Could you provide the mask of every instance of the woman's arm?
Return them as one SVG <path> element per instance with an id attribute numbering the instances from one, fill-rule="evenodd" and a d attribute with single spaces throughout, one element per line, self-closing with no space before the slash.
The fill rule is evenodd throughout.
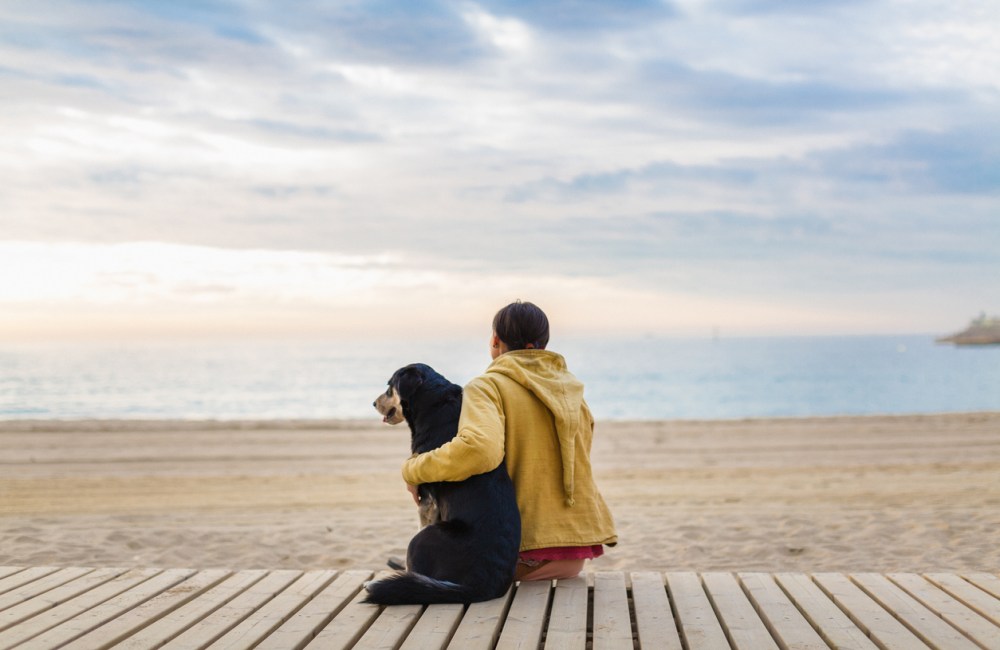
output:
<path id="1" fill-rule="evenodd" d="M 403 465 L 403 478 L 408 484 L 415 485 L 432 482 L 465 480 L 471 476 L 489 471 L 499 466 L 504 456 L 504 418 L 499 394 L 490 382 L 477 379 L 464 388 L 458 435 L 437 449 L 410 458 Z"/>

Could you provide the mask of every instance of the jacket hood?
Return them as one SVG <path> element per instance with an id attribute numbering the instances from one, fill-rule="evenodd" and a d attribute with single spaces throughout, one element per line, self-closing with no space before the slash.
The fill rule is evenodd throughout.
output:
<path id="1" fill-rule="evenodd" d="M 490 365 L 486 372 L 499 374 L 507 377 L 524 387 L 538 398 L 553 414 L 563 471 L 563 485 L 567 505 L 573 506 L 575 458 L 575 446 L 581 427 L 590 423 L 582 423 L 584 386 L 567 368 L 565 360 L 561 355 L 545 350 L 532 350 L 511 351 L 501 355 Z"/>

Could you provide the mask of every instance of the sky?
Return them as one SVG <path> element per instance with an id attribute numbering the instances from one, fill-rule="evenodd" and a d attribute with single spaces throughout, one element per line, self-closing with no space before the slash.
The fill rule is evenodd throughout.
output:
<path id="1" fill-rule="evenodd" d="M 950 333 L 981 312 L 1000 312 L 1000 12 L 980 0 L 747 0 L 412 2 L 402 0 L 272 3 L 259 1 L 67 2 L 41 0 L 0 3 L 0 340 L 159 337 L 486 337 L 494 311 L 514 299 L 532 300 L 549 313 L 554 336 L 656 336 Z"/>

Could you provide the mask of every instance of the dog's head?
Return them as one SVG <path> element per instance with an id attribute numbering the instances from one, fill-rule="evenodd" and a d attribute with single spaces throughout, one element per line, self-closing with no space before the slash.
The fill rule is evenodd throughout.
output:
<path id="1" fill-rule="evenodd" d="M 387 390 L 376 398 L 373 405 L 378 412 L 383 415 L 383 421 L 389 424 L 399 424 L 405 420 L 404 403 L 409 402 L 425 381 L 434 371 L 424 364 L 411 364 L 396 371 L 389 380 Z"/>

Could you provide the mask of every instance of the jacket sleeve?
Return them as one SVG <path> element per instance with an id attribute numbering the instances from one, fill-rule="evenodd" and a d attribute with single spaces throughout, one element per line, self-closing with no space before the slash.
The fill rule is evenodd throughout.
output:
<path id="1" fill-rule="evenodd" d="M 489 381 L 473 380 L 464 390 L 458 433 L 455 438 L 438 448 L 412 457 L 404 463 L 402 472 L 404 480 L 411 485 L 444 481 L 460 481 L 496 468 L 503 461 L 505 423 L 500 396 L 495 387 Z"/>

